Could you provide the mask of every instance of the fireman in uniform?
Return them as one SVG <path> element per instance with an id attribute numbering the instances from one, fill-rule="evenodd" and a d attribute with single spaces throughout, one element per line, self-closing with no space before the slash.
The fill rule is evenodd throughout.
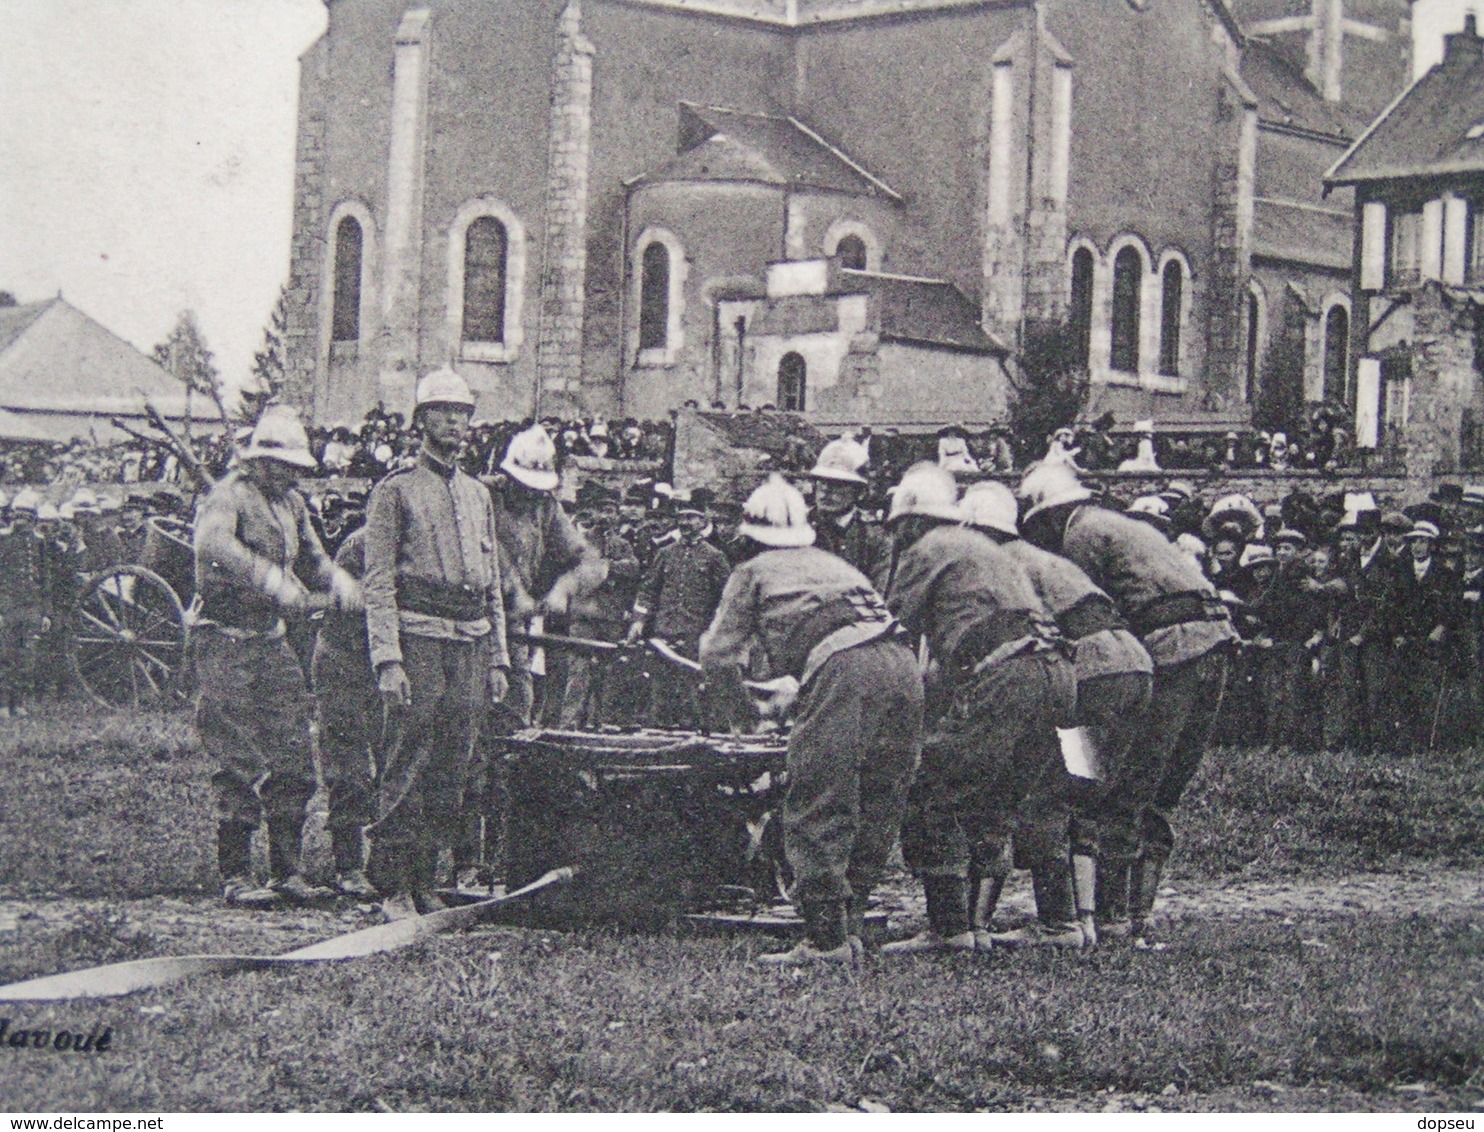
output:
<path id="1" fill-rule="evenodd" d="M 969 902 L 970 872 L 988 876 L 1004 851 L 1021 806 L 1034 787 L 1062 763 L 1054 730 L 1071 725 L 1075 708 L 1075 676 L 1054 623 L 1022 566 L 1004 549 L 962 523 L 956 485 L 948 471 L 925 462 L 909 469 L 893 494 L 888 521 L 899 555 L 887 603 L 914 640 L 922 636 L 950 686 L 952 703 L 925 740 L 921 769 L 911 794 L 901 840 L 906 861 L 925 886 L 929 928 L 918 936 L 885 946 L 883 953 L 983 949 L 995 945 L 988 935 L 973 932 Z M 1040 862 L 1033 875 L 1038 919 L 1032 928 L 1009 943 L 1082 947 L 1063 826 L 1060 860 Z"/>
<path id="2" fill-rule="evenodd" d="M 817 546 L 840 557 L 866 575 L 880 591 L 888 584 L 891 564 L 891 540 L 878 525 L 867 520 L 858 505 L 869 481 L 862 473 L 870 458 L 866 447 L 847 435 L 826 444 L 808 475 L 814 482 L 814 512 Z"/>
<path id="3" fill-rule="evenodd" d="M 1148 653 L 1129 629 L 1110 598 L 1074 562 L 1028 543 L 1019 536 L 1015 495 L 1001 483 L 990 481 L 970 486 L 962 502 L 967 521 L 1002 546 L 1023 568 L 1072 649 L 1077 683 L 1077 723 L 1088 731 L 1105 777 L 1124 765 L 1142 730 L 1152 693 L 1154 665 Z M 1069 837 L 1079 924 L 1087 947 L 1096 944 L 1095 905 L 1096 820 L 1099 785 L 1086 778 L 1073 779 L 1060 767 L 1053 767 L 1048 780 L 1040 784 L 1025 806 L 1025 818 L 1016 828 L 1016 850 L 1034 870 L 1036 861 L 1054 861 Z M 983 878 L 974 905 L 976 928 L 987 928 L 1005 878 L 1003 859 L 997 872 Z"/>
<path id="4" fill-rule="evenodd" d="M 859 957 L 861 924 L 869 894 L 884 866 L 898 829 L 921 745 L 922 680 L 897 623 L 867 578 L 842 560 L 813 546 L 815 532 L 807 522 L 805 500 L 797 490 L 775 475 L 748 498 L 739 534 L 745 559 L 732 571 L 713 622 L 700 641 L 700 658 L 709 679 L 736 697 L 754 646 L 761 646 L 774 676 L 795 678 L 799 688 L 787 753 L 788 786 L 783 815 L 785 853 L 795 876 L 793 895 L 807 928 L 807 939 L 789 951 L 761 956 L 762 964 L 791 966 L 816 962 L 852 963 Z"/>
<path id="5" fill-rule="evenodd" d="M 328 830 L 336 876 L 335 887 L 340 894 L 364 900 L 375 898 L 377 891 L 366 876 L 364 830 L 376 817 L 375 790 L 372 772 L 382 713 L 375 672 L 371 666 L 363 604 L 359 603 L 325 614 L 318 629 L 311 660 L 311 682 L 315 694 L 322 776 L 328 793 Z M 334 563 L 351 577 L 360 580 L 365 573 L 365 527 L 360 527 L 341 543 Z"/>
<path id="6" fill-rule="evenodd" d="M 1027 539 L 1076 563 L 1110 598 L 1155 663 L 1151 705 L 1141 741 L 1134 743 L 1122 767 L 1114 768 L 1102 802 L 1099 826 L 1097 933 L 1101 937 L 1128 937 L 1149 942 L 1148 918 L 1163 868 L 1174 845 L 1169 819 L 1205 752 L 1227 680 L 1227 654 L 1236 637 L 1225 606 L 1191 559 L 1149 524 L 1090 503 L 1092 494 L 1068 467 L 1044 466 L 1028 474 L 1020 487 L 1027 509 L 1020 528 Z"/>
<path id="7" fill-rule="evenodd" d="M 438 849 L 454 843 L 478 722 L 484 703 L 504 699 L 509 665 L 494 510 L 486 487 L 460 470 L 456 462 L 476 402 L 460 375 L 447 368 L 428 374 L 418 383 L 414 416 L 424 434 L 416 464 L 386 477 L 372 491 L 365 528 L 365 601 L 370 655 L 386 714 L 380 750 L 378 817 L 370 828 L 369 879 L 387 896 L 381 910 L 392 921 L 442 908 L 434 889 Z"/>
<path id="8" fill-rule="evenodd" d="M 316 785 L 311 744 L 311 705 L 304 675 L 286 640 L 285 616 L 303 616 L 333 606 L 355 608 L 360 587 L 328 558 L 313 531 L 304 499 L 293 485 L 296 475 L 315 467 L 304 428 L 290 409 L 281 408 L 262 417 L 236 467 L 217 484 L 199 507 L 194 536 L 197 605 L 193 633 L 198 695 L 195 723 L 204 748 L 219 766 L 213 776 L 218 816 L 218 861 L 227 903 L 266 907 L 285 899 L 303 903 L 329 894 L 305 880 L 300 867 L 301 836 L 308 803 Z M 249 862 L 250 837 L 264 814 L 267 822 L 271 882 L 265 889 L 252 880 Z"/>
<path id="9" fill-rule="evenodd" d="M 50 629 L 46 569 L 46 544 L 36 525 L 36 517 L 43 500 L 33 488 L 22 488 L 10 502 L 10 523 L 0 529 L 0 718 L 27 715 L 26 702 L 33 692 L 39 640 Z"/>

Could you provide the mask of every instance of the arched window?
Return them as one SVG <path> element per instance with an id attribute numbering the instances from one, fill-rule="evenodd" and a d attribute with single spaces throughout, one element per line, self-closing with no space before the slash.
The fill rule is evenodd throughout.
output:
<path id="1" fill-rule="evenodd" d="M 864 240 L 858 235 L 851 234 L 843 237 L 836 246 L 835 254 L 840 259 L 842 268 L 863 271 L 867 269 L 868 259 L 868 251 Z"/>
<path id="2" fill-rule="evenodd" d="M 1243 398 L 1247 403 L 1253 400 L 1258 383 L 1262 336 L 1263 308 L 1262 297 L 1255 288 L 1249 291 L 1246 306 L 1246 341 Z"/>
<path id="3" fill-rule="evenodd" d="M 641 350 L 666 348 L 668 344 L 670 274 L 670 257 L 668 247 L 656 240 L 645 247 L 642 258 L 639 319 L 639 346 Z"/>
<path id="4" fill-rule="evenodd" d="M 807 366 L 804 359 L 798 352 L 789 352 L 780 359 L 778 375 L 777 404 L 781 411 L 802 412 L 806 409 Z"/>
<path id="5" fill-rule="evenodd" d="M 1071 335 L 1072 364 L 1085 369 L 1090 365 L 1091 334 L 1093 309 L 1095 257 L 1090 249 L 1083 247 L 1074 252 L 1071 265 L 1071 283 L 1069 313 L 1069 324 Z"/>
<path id="6" fill-rule="evenodd" d="M 360 316 L 363 249 L 363 232 L 359 222 L 354 216 L 344 216 L 335 228 L 335 242 L 333 268 L 333 298 L 331 328 L 331 339 L 335 342 L 354 342 L 360 339 Z"/>
<path id="7" fill-rule="evenodd" d="M 1110 364 L 1114 370 L 1137 374 L 1140 363 L 1140 314 L 1143 277 L 1143 261 L 1137 249 L 1131 246 L 1124 246 L 1115 257 L 1113 277 L 1111 350 Z"/>
<path id="8" fill-rule="evenodd" d="M 507 281 L 508 235 L 506 227 L 497 217 L 485 215 L 475 218 L 465 229 L 462 320 L 461 335 L 463 341 L 478 343 L 504 343 Z"/>
<path id="9" fill-rule="evenodd" d="M 1176 259 L 1170 259 L 1164 267 L 1161 279 L 1162 285 L 1159 374 L 1165 376 L 1179 376 L 1180 344 L 1183 309 L 1183 291 L 1184 273 L 1181 263 Z"/>
<path id="10" fill-rule="evenodd" d="M 1326 313 L 1324 325 L 1323 375 L 1322 395 L 1324 399 L 1347 401 L 1349 330 L 1349 313 L 1343 305 L 1336 303 Z"/>

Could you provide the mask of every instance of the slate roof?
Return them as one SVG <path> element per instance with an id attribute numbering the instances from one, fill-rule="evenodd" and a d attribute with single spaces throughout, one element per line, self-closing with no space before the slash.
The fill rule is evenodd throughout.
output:
<path id="1" fill-rule="evenodd" d="M 630 186 L 671 181 L 751 182 L 791 189 L 811 189 L 901 201 L 900 195 L 837 147 L 830 144 L 796 118 L 681 103 L 680 153 L 660 167 L 629 181 Z"/>
<path id="2" fill-rule="evenodd" d="M 1398 98 L 1325 176 L 1327 186 L 1386 180 L 1484 172 L 1484 40 L 1477 35 L 1474 16 L 1467 17 L 1465 31 L 1446 37 L 1445 57 Z"/>
<path id="3" fill-rule="evenodd" d="M 1302 73 L 1302 69 L 1275 44 L 1249 39 L 1242 61 L 1241 74 L 1258 99 L 1258 115 L 1261 122 L 1326 136 L 1353 140 L 1368 122 L 1344 105 L 1327 102 Z"/>
<path id="4" fill-rule="evenodd" d="M 1338 209 L 1326 210 L 1278 200 L 1260 199 L 1254 204 L 1253 255 L 1347 271 L 1352 267 L 1353 237 L 1353 217 L 1350 212 Z"/>
<path id="5" fill-rule="evenodd" d="M 879 313 L 880 334 L 883 339 L 925 344 L 976 353 L 1006 355 L 1010 352 L 1004 344 L 980 325 L 978 308 L 972 300 L 949 281 L 843 269 L 840 274 L 840 289 L 868 293 Z"/>

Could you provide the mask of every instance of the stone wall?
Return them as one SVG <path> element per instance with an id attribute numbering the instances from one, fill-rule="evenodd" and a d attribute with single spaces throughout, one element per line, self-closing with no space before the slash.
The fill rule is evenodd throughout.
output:
<path id="1" fill-rule="evenodd" d="M 328 52 L 327 38 L 321 37 L 300 59 L 300 86 L 294 181 L 294 208 L 287 301 L 287 324 L 285 332 L 285 385 L 283 396 L 306 413 L 312 411 L 319 360 L 320 291 L 325 259 L 325 230 L 328 207 L 325 197 L 324 147 L 326 124 L 325 90 Z"/>

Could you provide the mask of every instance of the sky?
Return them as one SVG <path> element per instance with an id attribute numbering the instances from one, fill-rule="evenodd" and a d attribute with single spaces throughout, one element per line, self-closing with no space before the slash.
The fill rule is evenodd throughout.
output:
<path id="1" fill-rule="evenodd" d="M 181 311 L 193 309 L 224 376 L 233 384 L 246 375 L 289 264 L 298 57 L 324 30 L 323 0 L 0 0 L 0 108 L 0 285 L 25 303 L 63 293 L 68 300 L 146 352 L 165 337 Z M 1484 8 L 1484 0 L 1418 0 L 1420 56 L 1431 63 L 1440 51 L 1440 33 L 1461 26 L 1464 10 Z"/>
<path id="2" fill-rule="evenodd" d="M 145 352 L 167 335 L 181 310 L 194 309 L 225 378 L 245 376 L 288 268 L 297 90 L 297 57 L 322 33 L 326 17 L 322 0 L 0 0 L 0 42 L 6 45 L 0 78 L 0 287 L 24 302 L 62 295 Z"/>

